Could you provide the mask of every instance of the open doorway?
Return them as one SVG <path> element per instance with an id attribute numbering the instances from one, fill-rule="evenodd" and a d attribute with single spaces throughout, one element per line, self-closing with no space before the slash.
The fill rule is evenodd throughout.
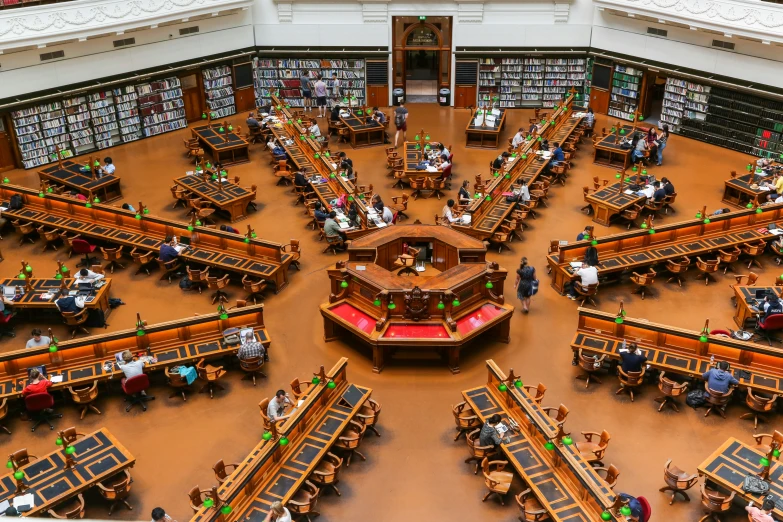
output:
<path id="1" fill-rule="evenodd" d="M 439 52 L 434 50 L 428 50 L 420 49 L 418 50 L 407 50 L 405 54 L 406 90 L 409 101 L 435 102 L 438 88 L 439 56 Z"/>

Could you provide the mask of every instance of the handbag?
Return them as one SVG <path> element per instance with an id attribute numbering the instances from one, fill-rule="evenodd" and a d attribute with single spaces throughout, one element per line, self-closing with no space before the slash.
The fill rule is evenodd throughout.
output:
<path id="1" fill-rule="evenodd" d="M 758 495 L 765 495 L 769 490 L 769 484 L 756 476 L 749 475 L 745 477 L 743 483 L 742 487 L 743 491 Z"/>
<path id="2" fill-rule="evenodd" d="M 531 283 L 531 295 L 536 295 L 539 289 L 539 281 L 538 279 L 534 279 Z"/>

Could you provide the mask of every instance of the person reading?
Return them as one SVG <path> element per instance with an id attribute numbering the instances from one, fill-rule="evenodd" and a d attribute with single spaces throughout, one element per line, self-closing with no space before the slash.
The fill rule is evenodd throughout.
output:
<path id="1" fill-rule="evenodd" d="M 713 368 L 703 374 L 702 377 L 706 382 L 709 390 L 723 394 L 729 391 L 730 386 L 738 386 L 739 382 L 733 377 L 729 371 L 729 363 L 725 361 L 721 361 L 717 363 L 717 368 Z"/>
<path id="2" fill-rule="evenodd" d="M 42 393 L 48 393 L 48 389 L 52 386 L 52 382 L 46 379 L 37 368 L 29 369 L 29 379 L 28 383 L 24 388 L 22 392 L 23 396 Z"/>
<path id="3" fill-rule="evenodd" d="M 179 252 L 176 248 L 177 244 L 176 239 L 172 236 L 167 236 L 164 241 L 160 248 L 159 255 L 159 259 L 165 263 L 167 263 L 175 259 L 179 256 Z"/>
<path id="4" fill-rule="evenodd" d="M 261 357 L 263 358 L 265 354 L 265 349 L 261 343 L 257 341 L 255 335 L 252 331 L 246 332 L 241 345 L 236 356 L 241 360 L 247 360 Z"/>
<path id="5" fill-rule="evenodd" d="M 84 284 L 88 283 L 91 284 L 105 277 L 104 274 L 100 274 L 84 268 L 80 270 L 78 274 L 75 278 L 75 282 L 78 284 Z"/>
<path id="6" fill-rule="evenodd" d="M 43 336 L 41 330 L 37 328 L 34 328 L 31 333 L 32 337 L 27 342 L 25 347 L 26 349 L 42 347 L 47 347 L 51 344 L 51 339 L 47 336 Z"/>
<path id="7" fill-rule="evenodd" d="M 442 210 L 442 217 L 450 223 L 453 223 L 461 220 L 459 217 L 455 217 L 453 213 L 453 208 L 455 204 L 455 200 L 449 199 L 445 205 Z"/>
<path id="8" fill-rule="evenodd" d="M 621 359 L 621 365 L 623 372 L 627 373 L 632 372 L 641 372 L 644 366 L 647 361 L 647 357 L 643 354 L 636 343 L 631 343 L 627 345 L 624 339 L 622 345 L 619 351 Z"/>
<path id="9" fill-rule="evenodd" d="M 509 436 L 501 437 L 497 427 L 502 424 L 502 420 L 499 414 L 494 414 L 489 417 L 482 427 L 479 436 L 479 442 L 482 447 L 491 446 L 498 448 L 502 442 L 508 444 L 510 441 Z"/>
<path id="10" fill-rule="evenodd" d="M 276 421 L 280 419 L 284 416 L 285 410 L 288 406 L 292 406 L 290 399 L 285 391 L 281 389 L 276 392 L 275 397 L 270 400 L 267 409 L 267 415 L 271 421 Z"/>

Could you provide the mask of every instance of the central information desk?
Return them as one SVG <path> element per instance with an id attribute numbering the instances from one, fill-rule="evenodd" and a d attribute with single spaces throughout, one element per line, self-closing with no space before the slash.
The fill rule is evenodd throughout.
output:
<path id="1" fill-rule="evenodd" d="M 214 163 L 219 163 L 224 166 L 235 164 L 244 163 L 249 161 L 249 143 L 243 138 L 236 133 L 228 130 L 225 126 L 225 123 L 210 123 L 206 125 L 195 126 L 191 130 L 193 137 L 198 139 L 200 145 L 205 151 L 209 151 Z M 223 133 L 218 129 L 224 128 Z"/>
<path id="2" fill-rule="evenodd" d="M 616 168 L 623 170 L 627 169 L 630 165 L 632 150 L 631 148 L 622 148 L 621 144 L 626 137 L 630 138 L 634 132 L 638 132 L 645 133 L 649 132 L 649 127 L 642 127 L 635 125 L 622 125 L 618 122 L 614 128 L 617 131 L 608 134 L 595 144 L 594 151 L 594 164 Z M 625 131 L 622 135 L 619 133 Z"/>
<path id="3" fill-rule="evenodd" d="M 227 180 L 220 182 L 211 179 L 210 175 L 205 173 L 204 175 L 192 174 L 173 179 L 175 183 L 199 197 L 207 201 L 214 207 L 229 214 L 231 222 L 245 218 L 247 214 L 247 206 L 254 200 L 256 193 L 249 190 Z"/>
<path id="4" fill-rule="evenodd" d="M 742 389 L 749 388 L 760 394 L 783 394 L 783 349 L 717 336 L 706 335 L 707 341 L 701 342 L 702 332 L 671 327 L 625 316 L 620 324 L 615 321 L 618 315 L 579 307 L 577 331 L 570 347 L 574 351 L 582 350 L 588 354 L 605 355 L 611 360 L 619 361 L 622 341 L 635 342 L 646 355 L 650 366 L 658 370 L 699 380 L 718 361 L 730 362 L 732 375 L 738 380 Z M 712 356 L 716 361 L 711 364 Z"/>
<path id="5" fill-rule="evenodd" d="M 331 291 L 328 302 L 321 305 L 326 342 L 345 336 L 354 336 L 373 349 L 373 372 L 380 373 L 388 357 L 398 350 L 434 350 L 444 358 L 453 373 L 458 373 L 460 348 L 467 342 L 486 332 L 491 339 L 509 342 L 510 322 L 514 307 L 504 302 L 503 290 L 507 272 L 496 264 L 485 262 L 486 249 L 482 242 L 446 227 L 433 225 L 397 225 L 354 240 L 348 249 L 349 260 L 338 262 L 335 268 L 328 270 Z M 420 254 L 420 258 L 432 259 L 432 269 L 440 273 L 434 276 L 402 275 L 393 272 L 401 267 L 394 263 L 403 253 L 403 244 L 426 250 L 432 245 L 431 254 Z"/>
<path id="6" fill-rule="evenodd" d="M 385 130 L 384 126 L 375 120 L 366 111 L 362 111 L 361 115 L 357 114 L 360 109 L 355 108 L 350 110 L 350 115 L 344 116 L 340 115 L 340 120 L 344 123 L 349 133 L 350 139 L 350 143 L 353 148 L 359 148 L 384 144 Z"/>
<path id="7" fill-rule="evenodd" d="M 21 287 L 21 298 L 13 300 L 13 304 L 6 305 L 15 310 L 38 311 L 47 310 L 53 311 L 59 314 L 55 302 L 59 297 L 61 291 L 68 292 L 76 289 L 75 279 L 71 278 L 62 279 L 33 277 L 23 280 L 16 278 L 10 278 L 0 281 L 0 286 Z M 85 302 L 84 308 L 90 310 L 94 309 L 102 311 L 104 318 L 108 318 L 111 312 L 108 302 L 112 279 L 106 278 L 99 280 L 104 283 L 94 291 L 91 300 Z M 50 299 L 42 299 L 41 296 L 48 293 L 54 294 Z"/>
<path id="8" fill-rule="evenodd" d="M 774 239 L 776 235 L 769 232 L 766 225 L 776 222 L 783 226 L 783 203 L 759 207 L 761 212 L 751 209 L 740 210 L 709 217 L 709 224 L 702 219 L 691 219 L 677 223 L 668 224 L 652 229 L 641 229 L 576 242 L 559 247 L 559 251 L 548 255 L 547 260 L 551 270 L 551 285 L 562 294 L 566 283 L 578 278 L 569 263 L 583 261 L 587 249 L 595 240 L 600 262 L 598 266 L 599 278 L 615 273 L 637 271 L 644 267 L 665 264 L 667 260 L 687 257 L 693 260 L 698 256 L 717 253 L 721 249 L 731 250 L 735 246 Z"/>
<path id="9" fill-rule="evenodd" d="M 101 201 L 108 202 L 118 199 L 122 197 L 119 177 L 112 175 L 105 175 L 99 178 L 94 178 L 91 168 L 71 160 L 64 160 L 59 163 L 38 171 L 39 179 L 43 182 L 54 184 L 82 194 L 91 200 L 97 196 Z"/>
<path id="10" fill-rule="evenodd" d="M 276 293 L 288 284 L 288 268 L 293 259 L 292 255 L 281 250 L 281 244 L 198 226 L 189 231 L 189 224 L 147 215 L 142 216 L 121 208 L 100 204 L 92 204 L 90 208 L 74 199 L 47 193 L 44 198 L 38 197 L 37 191 L 15 185 L 3 184 L 0 188 L 3 206 L 7 207 L 11 196 L 18 194 L 23 198 L 23 209 L 2 211 L 2 217 L 46 226 L 51 229 L 79 234 L 82 238 L 125 247 L 127 253 L 133 248 L 140 250 L 158 252 L 166 236 L 177 236 L 181 244 L 191 245 L 191 249 L 181 252 L 179 257 L 182 261 L 212 267 L 242 276 L 247 275 L 274 283 Z"/>
<path id="11" fill-rule="evenodd" d="M 279 500 L 284 506 L 304 483 L 372 393 L 370 388 L 349 383 L 347 379 L 347 358 L 342 358 L 327 372 L 320 376 L 320 384 L 308 386 L 300 398 L 302 402 L 286 420 L 277 423 L 272 427 L 270 440 L 261 440 L 216 490 L 217 495 L 222 501 L 210 507 L 200 507 L 190 522 L 237 521 L 262 522 L 268 513 L 272 503 Z M 229 515 L 221 515 L 221 505 L 229 505 L 232 509 Z M 287 444 L 280 444 L 283 437 L 287 440 Z M 328 382 L 332 382 L 336 385 L 330 389 Z"/>
<path id="12" fill-rule="evenodd" d="M 487 360 L 488 378 L 485 385 L 463 391 L 463 398 L 479 418 L 482 426 L 491 415 L 498 414 L 505 419 L 511 419 L 519 425 L 520 431 L 508 430 L 510 443 L 501 443 L 502 455 L 492 460 L 507 460 L 534 494 L 554 522 L 593 522 L 602 520 L 602 513 L 607 512 L 612 516 L 606 520 L 626 522 L 626 518 L 619 514 L 620 500 L 610 487 L 583 456 L 574 444 L 566 445 L 561 442 L 564 433 L 557 424 L 523 387 L 517 387 L 499 368 L 493 360 Z M 500 383 L 507 384 L 507 391 L 503 392 L 499 390 Z M 550 441 L 555 446 L 549 451 L 544 445 Z"/>
<path id="13" fill-rule="evenodd" d="M 506 113 L 505 109 L 497 109 L 477 108 L 472 114 L 469 122 L 466 127 L 466 147 L 471 148 L 488 148 L 493 149 L 498 147 L 500 142 L 500 134 L 505 127 Z M 495 121 L 492 127 L 484 124 L 487 113 L 495 116 Z M 477 124 L 478 121 L 482 122 Z"/>
<path id="14" fill-rule="evenodd" d="M 728 179 L 724 183 L 724 192 L 722 201 L 730 205 L 741 208 L 745 208 L 747 204 L 756 202 L 760 204 L 766 200 L 766 195 L 770 194 L 772 190 L 759 187 L 758 182 L 763 181 L 772 182 L 772 176 L 759 176 L 752 173 Z M 754 184 L 756 188 L 753 188 Z"/>
<path id="15" fill-rule="evenodd" d="M 632 207 L 637 204 L 645 205 L 646 197 L 635 194 L 627 194 L 629 183 L 616 182 L 616 183 L 606 186 L 586 195 L 584 200 L 591 204 L 593 211 L 593 221 L 600 224 L 608 227 L 613 217 Z"/>
<path id="16" fill-rule="evenodd" d="M 508 203 L 502 193 L 511 192 L 523 179 L 528 185 L 537 182 L 549 161 L 535 153 L 541 145 L 537 140 L 528 140 L 519 147 L 516 154 L 493 179 L 488 182 L 484 196 L 476 197 L 465 212 L 471 215 L 471 222 L 469 226 L 455 223 L 451 227 L 482 240 L 488 240 L 498 231 L 501 225 L 517 207 L 516 203 Z M 574 116 L 571 110 L 574 95 L 570 95 L 566 100 L 541 127 L 540 135 L 551 143 L 564 141 L 575 131 L 582 121 L 582 116 Z"/>
<path id="17" fill-rule="evenodd" d="M 227 310 L 227 319 L 221 319 L 217 313 L 203 315 L 121 331 L 56 343 L 57 349 L 52 353 L 48 347 L 25 349 L 0 354 L 0 399 L 20 397 L 27 380 L 27 368 L 45 365 L 49 376 L 62 376 L 62 381 L 53 383 L 52 390 L 64 389 L 69 386 L 89 385 L 94 381 L 105 381 L 114 378 L 118 383 L 123 374 L 116 364 L 115 355 L 127 350 L 135 354 L 151 355 L 158 361 L 145 366 L 145 372 L 153 372 L 180 365 L 193 365 L 202 358 L 209 360 L 234 354 L 239 350 L 240 344 L 227 344 L 223 337 L 223 331 L 228 328 L 252 328 L 258 341 L 268 349 L 271 340 L 264 323 L 262 304 Z"/>
<path id="18" fill-rule="evenodd" d="M 61 447 L 51 453 L 18 468 L 25 474 L 23 481 L 29 488 L 21 494 L 32 494 L 34 498 L 33 507 L 24 513 L 25 517 L 42 516 L 49 510 L 125 470 L 134 466 L 136 459 L 105 427 L 97 431 L 84 436 L 71 444 L 75 451 L 72 455 L 75 465 L 66 469 L 66 455 Z M 0 502 L 7 501 L 11 502 L 16 495 L 16 481 L 11 470 L 8 474 L 0 477 Z M 54 447 L 54 437 L 51 444 Z"/>

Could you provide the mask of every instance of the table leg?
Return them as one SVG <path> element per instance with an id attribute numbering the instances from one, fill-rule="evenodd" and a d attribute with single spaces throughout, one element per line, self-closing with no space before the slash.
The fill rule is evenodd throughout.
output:
<path id="1" fill-rule="evenodd" d="M 383 346 L 374 345 L 372 348 L 373 356 L 373 373 L 381 373 L 385 365 L 385 350 Z"/>

